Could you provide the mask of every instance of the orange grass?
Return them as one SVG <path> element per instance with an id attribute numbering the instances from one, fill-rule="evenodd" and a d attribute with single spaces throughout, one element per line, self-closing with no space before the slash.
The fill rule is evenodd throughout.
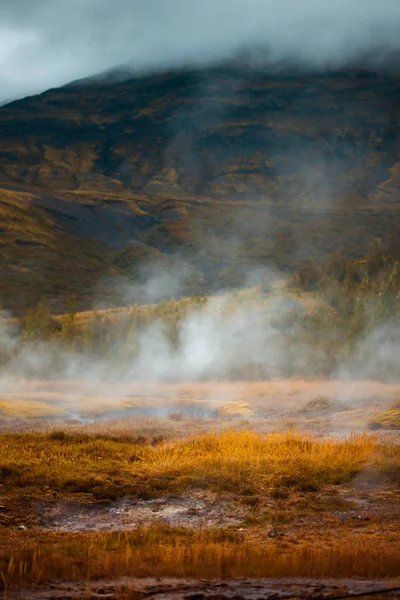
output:
<path id="1" fill-rule="evenodd" d="M 291 432 L 263 435 L 248 431 L 213 432 L 169 442 L 137 443 L 99 436 L 82 436 L 63 433 L 42 434 L 38 433 L 4 434 L 0 436 L 0 468 L 8 493 L 22 493 L 26 496 L 45 496 L 47 491 L 57 495 L 84 492 L 94 497 L 111 499 L 125 495 L 156 495 L 196 488 L 224 492 L 264 494 L 274 488 L 284 486 L 304 490 L 317 490 L 325 485 L 340 484 L 350 480 L 365 467 L 374 466 L 379 470 L 397 473 L 400 465 L 400 446 L 387 446 L 372 434 L 360 434 L 341 439 L 319 439 Z"/>
<path id="2" fill-rule="evenodd" d="M 239 535 L 222 531 L 190 532 L 159 527 L 127 534 L 86 534 L 49 545 L 38 544 L 13 556 L 0 555 L 0 580 L 4 588 L 19 587 L 38 585 L 50 580 L 74 581 L 104 579 L 115 579 L 119 577 L 192 577 L 201 578 L 274 577 L 298 576 L 313 577 L 357 577 L 380 578 L 399 576 L 400 568 L 399 544 L 391 542 L 372 544 L 369 536 L 349 537 L 342 542 L 298 545 L 288 547 L 279 542 L 271 541 L 257 544 L 241 540 Z"/>
<path id="3" fill-rule="evenodd" d="M 235 499 L 276 497 L 277 489 L 310 492 L 346 482 L 368 469 L 394 479 L 400 476 L 400 445 L 384 443 L 373 434 L 355 435 L 345 439 L 320 439 L 292 432 L 263 435 L 252 432 L 228 430 L 150 444 L 144 440 L 139 443 L 99 435 L 95 436 L 58 432 L 48 433 L 5 434 L 0 436 L 0 466 L 6 498 L 31 501 L 35 499 L 56 500 L 85 491 L 85 497 L 111 499 L 123 496 L 158 495 L 189 492 L 194 489 L 206 489 Z M 394 577 L 400 573 L 400 544 L 393 536 L 382 535 L 376 530 L 354 532 L 345 525 L 332 536 L 322 529 L 322 536 L 316 530 L 314 540 L 298 538 L 270 539 L 261 528 L 239 532 L 232 530 L 181 530 L 160 526 L 128 533 L 43 534 L 33 530 L 23 537 L 22 547 L 10 541 L 0 553 L 0 584 L 5 588 L 39 585 L 51 579 L 75 581 L 105 578 L 157 576 L 182 577 L 273 577 L 296 576 L 321 577 Z"/>

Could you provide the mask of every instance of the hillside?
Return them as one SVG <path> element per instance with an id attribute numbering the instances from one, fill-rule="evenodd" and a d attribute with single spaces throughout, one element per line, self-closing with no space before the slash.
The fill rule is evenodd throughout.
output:
<path id="1" fill-rule="evenodd" d="M 81 81 L 0 107 L 0 212 L 1 218 L 0 303 L 17 315 L 46 293 L 54 310 L 64 311 L 69 297 L 76 295 L 80 310 L 91 308 L 94 297 L 117 302 L 119 284 L 140 278 L 142 264 L 153 263 L 182 271 L 182 255 L 191 264 L 185 275 L 188 291 L 204 291 L 244 283 L 251 267 L 270 265 L 289 271 L 304 259 L 318 260 L 340 248 L 350 255 L 364 254 L 374 237 L 384 238 L 397 233 L 400 205 L 400 78 L 387 74 L 353 70 L 326 74 L 271 74 L 234 65 L 210 69 L 159 74 L 137 78 L 118 72 L 112 77 Z"/>

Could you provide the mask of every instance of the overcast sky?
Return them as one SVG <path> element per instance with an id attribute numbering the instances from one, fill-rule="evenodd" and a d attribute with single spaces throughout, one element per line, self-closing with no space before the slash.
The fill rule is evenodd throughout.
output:
<path id="1" fill-rule="evenodd" d="M 34 93 L 123 64 L 128 64 L 138 70 L 208 63 L 233 56 L 243 49 L 267 48 L 271 60 L 292 59 L 314 65 L 340 65 L 368 52 L 374 58 L 400 49 L 400 0 L 281 0 L 0 0 L 0 101 Z"/>

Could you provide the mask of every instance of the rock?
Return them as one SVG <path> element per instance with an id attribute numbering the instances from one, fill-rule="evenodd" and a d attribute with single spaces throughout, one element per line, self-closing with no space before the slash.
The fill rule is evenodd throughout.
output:
<path id="1" fill-rule="evenodd" d="M 111 598 L 115 597 L 114 593 L 112 592 L 108 592 L 103 588 L 98 588 L 93 594 L 92 592 L 92 596 L 102 598 Z"/>
<path id="2" fill-rule="evenodd" d="M 186 512 L 187 512 L 188 515 L 192 515 L 195 516 L 199 514 L 199 509 L 197 508 L 191 507 L 193 508 L 188 508 Z"/>
<path id="3" fill-rule="evenodd" d="M 27 530 L 27 526 L 23 524 L 21 524 L 18 526 L 18 530 Z"/>
<path id="4" fill-rule="evenodd" d="M 268 537 L 272 538 L 280 536 L 279 535 L 279 531 L 274 527 L 269 531 L 268 536 Z"/>

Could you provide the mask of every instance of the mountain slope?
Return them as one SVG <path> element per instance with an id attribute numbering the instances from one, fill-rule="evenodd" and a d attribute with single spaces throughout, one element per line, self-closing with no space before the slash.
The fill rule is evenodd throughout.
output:
<path id="1" fill-rule="evenodd" d="M 159 74 L 138 79 L 126 76 L 78 82 L 0 107 L 0 213 L 2 218 L 0 272 L 3 305 L 19 312 L 46 292 L 58 310 L 63 309 L 68 295 L 77 294 L 80 308 L 88 308 L 105 277 L 135 276 L 142 260 L 154 260 L 171 265 L 171 256 L 185 256 L 197 270 L 201 283 L 211 288 L 243 282 L 250 266 L 272 264 L 287 270 L 305 258 L 318 259 L 341 247 L 353 254 L 365 252 L 373 237 L 386 237 L 400 223 L 400 79 L 388 74 L 354 71 L 320 74 L 273 75 L 232 65 L 212 69 Z"/>

